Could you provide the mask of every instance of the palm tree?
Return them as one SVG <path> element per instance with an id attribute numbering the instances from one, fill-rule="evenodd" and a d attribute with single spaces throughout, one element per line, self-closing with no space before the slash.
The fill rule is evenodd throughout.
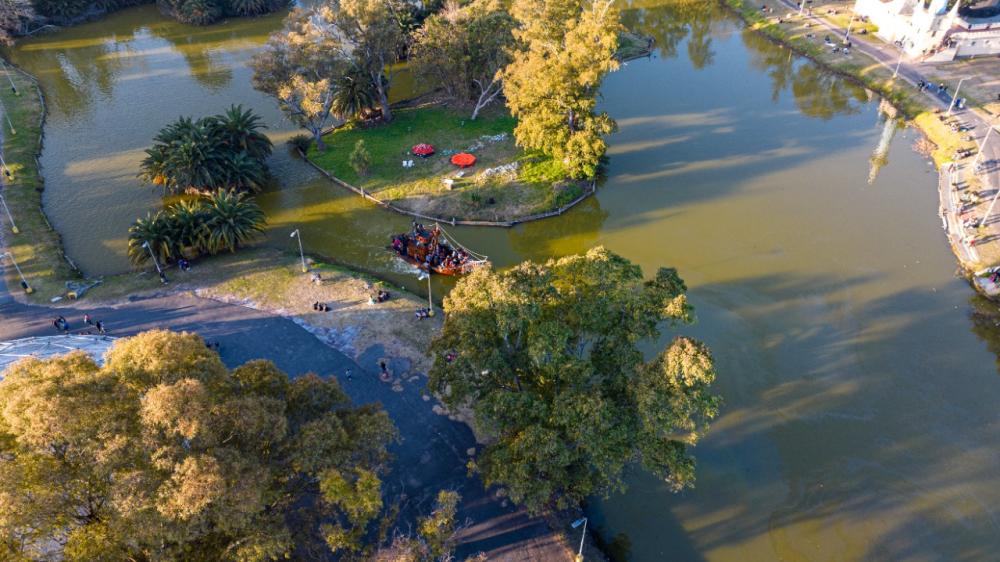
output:
<path id="1" fill-rule="evenodd" d="M 269 138 L 259 130 L 267 127 L 260 123 L 260 119 L 251 109 L 243 110 L 242 105 L 233 105 L 223 114 L 211 117 L 212 126 L 220 133 L 232 152 L 244 152 L 254 159 L 263 162 L 272 152 L 273 146 Z"/>
<path id="2" fill-rule="evenodd" d="M 349 120 L 363 115 L 371 110 L 375 105 L 376 95 L 370 78 L 365 71 L 354 64 L 347 71 L 336 79 L 336 85 L 332 107 L 332 112 L 343 120 Z"/>
<path id="3" fill-rule="evenodd" d="M 228 154 L 224 164 L 224 175 L 222 184 L 228 188 L 256 193 L 262 190 L 268 177 L 265 166 L 258 161 L 248 156 L 246 152 Z"/>
<path id="4" fill-rule="evenodd" d="M 174 226 L 169 216 L 162 212 L 152 214 L 148 213 L 145 219 L 139 218 L 133 226 L 129 228 L 128 255 L 133 265 L 140 266 L 149 260 L 149 252 L 143 245 L 147 243 L 158 261 L 162 263 L 169 261 L 175 256 L 176 238 Z"/>
<path id="5" fill-rule="evenodd" d="M 169 218 L 173 225 L 177 255 L 183 255 L 185 249 L 201 252 L 207 250 L 208 230 L 206 223 L 206 209 L 204 203 L 197 201 L 185 200 L 168 208 Z"/>
<path id="6" fill-rule="evenodd" d="M 215 253 L 225 250 L 234 252 L 237 247 L 244 244 L 257 234 L 261 233 L 266 222 L 264 214 L 254 200 L 245 193 L 228 190 L 219 189 L 209 197 L 206 208 L 206 225 L 208 229 L 208 250 Z"/>

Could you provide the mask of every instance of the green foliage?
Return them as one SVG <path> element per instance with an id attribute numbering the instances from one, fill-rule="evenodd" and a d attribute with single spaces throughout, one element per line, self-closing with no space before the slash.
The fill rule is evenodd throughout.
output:
<path id="1" fill-rule="evenodd" d="M 308 375 L 292 380 L 267 361 L 255 361 L 230 372 L 197 335 L 156 331 L 117 341 L 100 367 L 81 351 L 47 360 L 30 358 L 9 368 L 0 382 L 0 558 L 7 560 L 41 560 L 54 543 L 62 546 L 62 560 L 73 561 L 160 560 L 167 561 L 210 560 L 260 562 L 287 558 L 316 559 L 325 542 L 321 524 L 336 524 L 355 537 L 364 536 L 366 519 L 379 508 L 379 476 L 388 460 L 387 446 L 397 435 L 385 412 L 373 406 L 354 407 L 334 380 Z M 352 503 L 323 483 L 334 473 L 356 475 L 348 488 L 364 501 Z"/>
<path id="2" fill-rule="evenodd" d="M 503 71 L 505 96 L 511 112 L 518 120 L 515 135 L 519 145 L 531 150 L 539 150 L 563 162 L 568 174 L 575 178 L 592 178 L 606 150 L 604 137 L 615 130 L 615 122 L 605 113 L 595 113 L 597 94 L 604 74 L 619 68 L 615 55 L 621 30 L 617 11 L 610 0 L 515 0 L 510 10 L 520 26 L 513 32 L 520 45 L 511 62 Z"/>
<path id="3" fill-rule="evenodd" d="M 495 0 L 477 0 L 465 6 L 447 5 L 443 11 L 428 18 L 415 34 L 409 57 L 419 79 L 442 89 L 453 99 L 461 103 L 476 102 L 472 117 L 476 118 L 479 111 L 500 93 L 502 84 L 500 72 L 510 61 L 509 51 L 515 41 L 512 32 L 515 22 L 503 5 Z"/>
<path id="4" fill-rule="evenodd" d="M 128 254 L 132 263 L 137 266 L 144 264 L 150 259 L 149 252 L 143 245 L 147 241 L 160 264 L 174 261 L 186 255 L 190 258 L 202 253 L 216 253 L 227 250 L 232 252 L 263 231 L 266 222 L 264 214 L 254 200 L 245 194 L 220 189 L 209 196 L 180 202 L 136 222 L 129 230 Z"/>
<path id="5" fill-rule="evenodd" d="M 430 515 L 420 519 L 418 527 L 418 534 L 424 541 L 433 559 L 442 559 L 454 549 L 455 543 L 456 521 L 455 517 L 459 500 L 459 494 L 453 491 L 440 491 L 436 499 L 436 507 Z"/>
<path id="6" fill-rule="evenodd" d="M 349 157 L 349 162 L 353 170 L 360 176 L 367 176 L 371 163 L 371 156 L 367 150 L 363 139 L 358 139 Z"/>
<path id="7" fill-rule="evenodd" d="M 287 141 L 290 145 L 306 154 L 311 146 L 313 140 L 311 136 L 303 134 L 298 134 L 293 136 Z"/>
<path id="8" fill-rule="evenodd" d="M 539 264 L 529 262 L 500 273 L 484 267 L 462 279 L 444 301 L 446 318 L 443 330 L 431 347 L 436 359 L 427 384 L 451 406 L 472 406 L 477 424 L 494 438 L 474 463 L 487 485 L 501 485 L 511 498 L 532 510 L 573 505 L 590 496 L 624 489 L 623 470 L 636 461 L 677 489 L 693 484 L 695 462 L 686 449 L 697 442 L 718 410 L 719 400 L 708 389 L 716 376 L 710 352 L 702 343 L 678 336 L 654 360 L 645 363 L 637 344 L 658 337 L 660 324 L 676 325 L 691 320 L 692 310 L 685 296 L 686 287 L 674 269 L 661 269 L 653 280 L 644 281 L 640 268 L 601 247 L 585 253 Z"/>
<path id="9" fill-rule="evenodd" d="M 225 250 L 232 252 L 263 231 L 265 220 L 264 214 L 254 200 L 245 194 L 220 189 L 209 197 L 205 212 L 205 223 L 208 233 L 207 247 L 210 252 L 215 253 Z"/>
<path id="10" fill-rule="evenodd" d="M 181 22 L 197 25 L 207 25 L 213 23 L 226 16 L 256 16 L 275 11 L 288 6 L 288 0 L 156 0 L 160 9 Z"/>
<path id="11" fill-rule="evenodd" d="M 272 151 L 271 141 L 259 131 L 265 127 L 251 109 L 243 110 L 242 106 L 232 106 L 224 114 L 193 120 L 187 117 L 182 117 L 162 129 L 154 139 L 154 146 L 146 150 L 147 156 L 142 162 L 140 177 L 156 185 L 162 185 L 165 192 L 177 193 L 189 190 L 208 192 L 223 188 L 254 192 L 261 191 L 269 176 L 265 161 Z"/>

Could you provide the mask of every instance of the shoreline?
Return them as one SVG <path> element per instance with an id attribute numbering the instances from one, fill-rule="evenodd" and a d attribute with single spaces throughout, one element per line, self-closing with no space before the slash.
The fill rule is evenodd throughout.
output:
<path id="1" fill-rule="evenodd" d="M 837 74 L 875 92 L 907 118 L 908 122 L 929 142 L 935 146 L 932 159 L 938 172 L 939 215 L 950 248 L 956 260 L 959 270 L 976 292 L 993 301 L 1000 301 L 1000 283 L 988 289 L 980 281 L 975 273 L 996 264 L 997 258 L 983 260 L 975 245 L 978 235 L 966 236 L 963 218 L 967 211 L 965 202 L 956 206 L 956 200 L 969 195 L 957 193 L 969 187 L 968 181 L 970 173 L 974 180 L 976 172 L 969 163 L 955 162 L 944 150 L 964 142 L 960 133 L 949 131 L 937 121 L 943 122 L 940 112 L 949 106 L 928 90 L 924 96 L 916 97 L 905 88 L 914 88 L 917 81 L 907 74 L 921 76 L 910 61 L 899 74 L 884 82 L 880 82 L 845 64 L 840 66 L 823 59 L 819 48 L 787 33 L 771 20 L 772 15 L 766 16 L 746 0 L 720 0 L 723 6 L 741 19 L 750 31 L 757 33 L 789 49 L 826 70 Z M 869 51 L 880 52 L 882 47 L 853 38 L 858 43 L 854 50 L 874 63 L 878 67 L 886 66 L 886 61 Z M 821 16 L 798 16 L 829 31 L 843 36 L 844 30 Z M 956 116 L 973 117 L 975 129 L 990 125 L 972 106 L 952 114 Z M 995 240 L 1000 230 L 995 223 L 992 227 L 995 232 L 982 237 L 988 241 Z M 784 0 L 778 0 L 781 11 L 797 9 Z M 997 154 L 997 141 L 982 149 Z M 989 113 L 985 108 L 978 110 Z"/>

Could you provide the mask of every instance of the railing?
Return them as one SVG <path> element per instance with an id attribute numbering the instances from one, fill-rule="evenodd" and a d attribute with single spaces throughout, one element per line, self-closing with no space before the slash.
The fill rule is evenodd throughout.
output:
<path id="1" fill-rule="evenodd" d="M 359 195 L 364 199 L 384 208 L 400 214 L 418 218 L 428 221 L 443 223 L 454 225 L 490 227 L 512 227 L 518 224 L 559 216 L 596 192 L 596 180 L 592 181 L 588 189 L 573 201 L 554 210 L 505 221 L 464 220 L 464 219 L 438 217 L 426 215 L 400 207 L 394 204 L 380 199 L 367 192 L 363 189 L 352 185 L 338 178 L 309 159 L 301 149 L 296 149 L 301 157 L 312 167 L 332 182 Z"/>

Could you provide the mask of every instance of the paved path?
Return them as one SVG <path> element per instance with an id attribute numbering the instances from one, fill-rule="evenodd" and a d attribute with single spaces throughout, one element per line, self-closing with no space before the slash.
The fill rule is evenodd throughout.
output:
<path id="1" fill-rule="evenodd" d="M 472 525 L 460 536 L 459 559 L 484 550 L 491 560 L 524 561 L 569 561 L 568 554 L 545 523 L 506 506 L 484 491 L 480 480 L 466 476 L 467 449 L 476 445 L 468 427 L 431 412 L 432 402 L 421 399 L 424 379 L 408 384 L 399 394 L 377 379 L 376 359 L 384 354 L 378 345 L 367 350 L 359 364 L 324 344 L 290 320 L 250 309 L 185 295 L 165 295 L 135 300 L 118 306 L 86 308 L 84 303 L 56 308 L 23 305 L 10 298 L 0 274 L 0 341 L 32 336 L 57 335 L 51 321 L 60 313 L 68 319 L 72 328 L 81 328 L 84 311 L 106 324 L 112 336 L 125 336 L 156 328 L 195 331 L 211 342 L 220 342 L 222 358 L 231 368 L 254 358 L 268 358 L 293 377 L 309 372 L 335 376 L 356 403 L 381 402 L 399 427 L 404 442 L 394 448 L 395 466 L 385 479 L 391 495 L 405 494 L 403 521 L 412 521 L 415 515 L 428 512 L 438 489 L 456 489 L 463 497 L 459 520 L 469 519 Z M 397 373 L 408 366 L 393 361 Z M 348 368 L 353 372 L 351 381 L 344 376 Z"/>
<path id="2" fill-rule="evenodd" d="M 962 205 L 957 204 L 958 190 L 948 170 L 941 170 L 940 184 L 942 205 L 941 210 L 946 232 L 959 259 L 963 264 L 978 262 L 979 257 L 974 247 L 968 245 L 966 228 L 962 226 Z M 860 52 L 894 72 L 899 61 L 899 52 L 895 47 L 875 39 L 868 40 L 865 36 L 855 34 L 850 36 L 854 51 Z M 983 150 L 982 161 L 989 163 L 980 176 L 988 197 L 1000 186 L 1000 141 L 1000 131 L 995 130 Z M 991 125 L 984 116 L 974 110 L 953 110 L 952 114 L 961 122 L 972 129 L 968 132 L 981 145 Z M 921 81 L 928 82 L 932 67 L 919 61 L 904 61 L 899 65 L 898 76 L 915 88 Z M 940 109 L 947 110 L 951 104 L 954 91 L 950 89 L 945 93 L 937 93 L 935 86 L 925 91 L 925 95 Z M 804 16 L 825 29 L 844 37 L 847 30 L 817 15 Z M 989 240 L 1000 238 L 1000 222 L 993 218 L 985 222 L 990 227 Z M 967 171 L 973 158 L 968 158 L 956 163 L 956 171 Z M 798 4 L 789 0 L 777 0 L 784 6 L 797 14 Z M 1000 203 L 992 213 L 1000 212 Z M 975 212 L 985 212 L 985 207 Z"/>

